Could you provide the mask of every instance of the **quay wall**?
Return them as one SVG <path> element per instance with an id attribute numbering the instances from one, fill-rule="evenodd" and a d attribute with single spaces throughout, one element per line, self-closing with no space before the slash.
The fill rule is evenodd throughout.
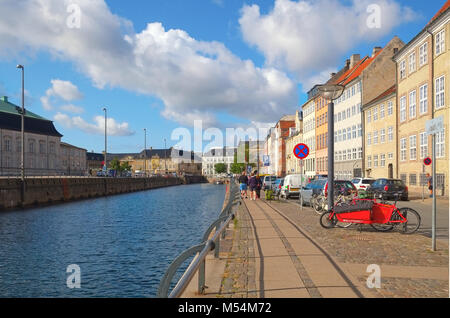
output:
<path id="1" fill-rule="evenodd" d="M 0 210 L 41 205 L 45 204 L 54 203 L 106 196 L 152 189 L 177 185 L 206 182 L 203 178 L 198 176 L 191 177 L 171 178 L 158 177 L 148 178 L 94 178 L 90 177 L 82 178 L 29 178 L 25 180 L 24 195 L 22 199 L 22 183 L 20 178 L 10 178 L 0 179 Z"/>

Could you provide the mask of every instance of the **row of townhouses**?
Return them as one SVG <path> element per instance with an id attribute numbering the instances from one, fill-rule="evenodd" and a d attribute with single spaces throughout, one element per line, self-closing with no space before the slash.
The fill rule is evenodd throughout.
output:
<path id="1" fill-rule="evenodd" d="M 310 177 L 328 174 L 328 134 L 334 134 L 334 147 L 335 177 L 341 179 L 351 179 L 355 177 L 369 177 L 376 178 L 385 177 L 402 179 L 409 187 L 412 192 L 419 192 L 426 183 L 426 174 L 431 172 L 431 167 L 423 165 L 423 159 L 432 155 L 432 137 L 426 133 L 426 121 L 442 116 L 444 120 L 444 130 L 436 135 L 436 151 L 437 185 L 438 195 L 448 193 L 449 176 L 450 38 L 450 0 L 443 7 L 419 33 L 407 45 L 396 36 L 383 47 L 375 47 L 370 55 L 362 57 L 354 53 L 337 73 L 332 73 L 326 84 L 339 84 L 345 86 L 344 94 L 335 101 L 334 118 L 328 117 L 328 105 L 330 101 L 322 98 L 318 91 L 318 84 L 308 91 L 308 99 L 294 116 L 283 116 L 271 130 L 264 141 L 264 155 L 266 159 L 262 173 L 282 176 L 301 172 L 300 162 L 293 154 L 294 147 L 299 143 L 306 143 L 310 149 L 309 157 L 303 161 L 303 173 Z M 328 120 L 334 120 L 334 132 L 328 132 Z"/>

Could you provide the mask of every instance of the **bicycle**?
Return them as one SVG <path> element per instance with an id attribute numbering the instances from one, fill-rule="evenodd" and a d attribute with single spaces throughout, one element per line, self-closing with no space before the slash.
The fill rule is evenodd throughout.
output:
<path id="1" fill-rule="evenodd" d="M 377 202 L 376 199 L 354 199 L 351 204 L 336 206 L 333 209 L 322 214 L 320 221 L 321 226 L 328 229 L 338 226 L 338 222 L 360 224 L 368 224 L 377 231 L 386 232 L 399 227 L 402 234 L 410 234 L 414 233 L 420 228 L 421 222 L 421 218 L 418 212 L 410 208 L 399 208 L 396 206 L 398 197 L 396 197 L 395 204 L 391 205 Z"/>

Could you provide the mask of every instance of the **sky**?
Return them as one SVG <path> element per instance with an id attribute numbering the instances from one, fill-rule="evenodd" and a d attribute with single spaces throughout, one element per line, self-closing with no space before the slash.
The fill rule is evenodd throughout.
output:
<path id="1" fill-rule="evenodd" d="M 218 144 L 220 132 L 225 136 L 227 129 L 265 129 L 278 121 L 283 115 L 294 114 L 306 100 L 306 93 L 313 85 L 325 82 L 331 73 L 340 69 L 351 54 L 370 55 L 374 46 L 384 46 L 394 36 L 399 36 L 406 44 L 420 31 L 444 4 L 444 0 L 136 0 L 0 0 L 0 96 L 8 96 L 11 102 L 21 105 L 21 76 L 16 64 L 25 65 L 26 108 L 54 122 L 64 141 L 91 151 L 100 152 L 104 150 L 104 107 L 108 118 L 108 152 L 117 153 L 139 152 L 144 148 L 144 127 L 147 131 L 147 147 L 160 148 L 174 146 L 201 151 Z"/>

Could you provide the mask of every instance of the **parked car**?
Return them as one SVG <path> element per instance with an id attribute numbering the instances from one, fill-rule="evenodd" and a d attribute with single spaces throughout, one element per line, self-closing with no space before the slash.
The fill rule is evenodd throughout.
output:
<path id="1" fill-rule="evenodd" d="M 96 177 L 106 177 L 106 172 L 102 170 L 98 171 L 96 175 L 98 176 Z"/>
<path id="2" fill-rule="evenodd" d="M 376 180 L 372 178 L 354 178 L 352 181 L 352 183 L 356 186 L 357 190 L 362 190 L 367 191 L 367 190 Z"/>
<path id="3" fill-rule="evenodd" d="M 280 193 L 280 196 L 285 198 L 288 199 L 291 197 L 295 196 L 299 196 L 300 190 L 302 187 L 302 175 L 298 174 L 291 174 L 293 175 L 289 175 L 284 178 L 284 182 Z M 304 179 L 307 176 L 303 176 Z"/>
<path id="4" fill-rule="evenodd" d="M 272 188 L 272 184 L 277 180 L 277 177 L 275 176 L 264 176 L 262 185 L 262 189 L 265 190 L 270 189 Z"/>
<path id="5" fill-rule="evenodd" d="M 387 200 L 395 200 L 397 196 L 400 199 L 404 201 L 408 201 L 408 188 L 402 180 L 398 179 L 380 178 L 375 181 L 370 187 L 367 192 L 371 197 L 375 198 L 379 198 Z"/>
<path id="6" fill-rule="evenodd" d="M 320 196 L 327 196 L 328 188 L 328 183 L 327 179 L 318 179 L 314 180 L 306 186 L 302 188 L 301 193 L 303 200 L 303 204 L 311 204 L 311 200 L 315 197 Z M 357 192 L 357 188 L 351 181 L 345 180 L 334 180 L 334 189 L 335 195 L 338 195 L 337 191 L 343 189 L 347 195 L 354 193 L 356 196 Z"/>
<path id="7" fill-rule="evenodd" d="M 284 178 L 277 178 L 273 184 L 272 185 L 273 196 L 279 196 L 284 182 Z"/>
<path id="8" fill-rule="evenodd" d="M 324 189 L 327 182 L 327 180 L 325 179 L 314 179 L 316 180 L 312 180 L 309 184 L 302 188 L 300 192 L 303 199 L 303 203 L 306 204 L 311 204 L 311 201 L 313 197 L 323 194 Z"/>

